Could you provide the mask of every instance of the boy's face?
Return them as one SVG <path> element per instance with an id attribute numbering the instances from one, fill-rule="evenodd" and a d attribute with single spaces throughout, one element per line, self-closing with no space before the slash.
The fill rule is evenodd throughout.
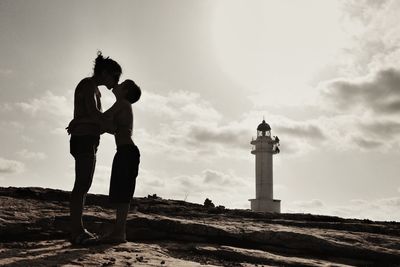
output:
<path id="1" fill-rule="evenodd" d="M 120 84 L 115 85 L 113 91 L 114 94 L 119 97 L 125 97 L 127 93 L 127 89 L 125 85 L 125 81 Z"/>

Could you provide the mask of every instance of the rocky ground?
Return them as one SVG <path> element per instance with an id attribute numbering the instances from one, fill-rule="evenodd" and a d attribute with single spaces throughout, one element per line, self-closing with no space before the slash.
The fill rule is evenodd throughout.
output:
<path id="1" fill-rule="evenodd" d="M 86 247 L 71 246 L 66 240 L 68 236 L 68 206 L 69 192 L 51 189 L 33 188 L 0 188 L 0 266 L 7 266 L 400 266 L 400 222 L 378 222 L 305 214 L 280 214 L 256 213 L 245 210 L 230 210 L 222 208 L 207 208 L 201 205 L 172 200 L 166 200 L 152 197 L 135 199 L 128 222 L 127 238 L 129 242 L 118 245 L 101 245 Z M 114 215 L 105 195 L 88 195 L 84 220 L 88 230 L 101 234 L 109 229 Z"/>

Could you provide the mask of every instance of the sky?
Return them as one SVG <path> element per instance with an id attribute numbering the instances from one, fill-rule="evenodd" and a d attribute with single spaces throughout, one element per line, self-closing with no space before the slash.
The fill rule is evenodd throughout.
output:
<path id="1" fill-rule="evenodd" d="M 398 22 L 400 2 L 395 0 L 320 1 L 316 0 L 250 0 L 82 1 L 40 0 L 34 1 L 0 0 L 0 186 L 34 186 L 71 190 L 74 182 L 74 159 L 69 153 L 69 136 L 64 129 L 72 118 L 74 89 L 80 80 L 92 75 L 93 63 L 98 50 L 120 63 L 123 69 L 121 80 L 132 79 L 142 88 L 142 99 L 133 105 L 134 117 L 134 140 L 141 152 L 141 163 L 134 196 L 142 197 L 152 193 L 165 198 L 201 203 L 208 197 L 216 204 L 231 208 L 250 209 L 250 199 L 255 197 L 255 161 L 250 142 L 263 118 L 271 125 L 273 135 L 279 136 L 281 153 L 274 156 L 274 198 L 282 201 L 282 212 L 323 214 L 351 218 L 400 221 L 400 151 L 400 26 Z M 90 193 L 107 194 L 112 160 L 116 151 L 113 136 L 103 134 L 97 156 L 97 167 Z M 103 108 L 109 108 L 114 102 L 113 93 L 101 86 Z"/>

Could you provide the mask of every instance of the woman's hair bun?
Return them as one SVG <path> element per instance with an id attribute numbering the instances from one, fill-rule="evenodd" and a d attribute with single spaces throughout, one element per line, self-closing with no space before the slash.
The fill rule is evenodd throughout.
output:
<path id="1" fill-rule="evenodd" d="M 115 61 L 108 57 L 104 58 L 101 51 L 100 50 L 97 52 L 97 56 L 94 63 L 94 75 L 100 75 L 104 69 L 105 70 L 111 74 L 116 72 L 121 74 L 122 73 L 122 69 L 120 65 Z"/>
<path id="2" fill-rule="evenodd" d="M 104 58 L 101 51 L 98 51 L 97 54 L 97 56 L 95 60 L 95 63 L 99 63 L 103 61 L 104 59 Z"/>

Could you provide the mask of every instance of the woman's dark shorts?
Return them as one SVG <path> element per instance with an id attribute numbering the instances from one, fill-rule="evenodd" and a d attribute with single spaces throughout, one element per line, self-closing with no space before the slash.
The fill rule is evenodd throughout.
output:
<path id="1" fill-rule="evenodd" d="M 91 135 L 72 135 L 70 139 L 70 152 L 75 159 L 78 155 L 80 155 L 95 156 L 99 145 L 100 137 L 101 136 Z"/>
<path id="2" fill-rule="evenodd" d="M 132 144 L 133 145 L 126 145 L 118 146 L 116 154 L 115 154 L 112 166 L 109 196 L 111 203 L 130 203 L 134 193 L 136 182 L 136 177 L 138 176 L 138 172 L 140 160 L 140 154 L 139 150 L 136 145 Z"/>

